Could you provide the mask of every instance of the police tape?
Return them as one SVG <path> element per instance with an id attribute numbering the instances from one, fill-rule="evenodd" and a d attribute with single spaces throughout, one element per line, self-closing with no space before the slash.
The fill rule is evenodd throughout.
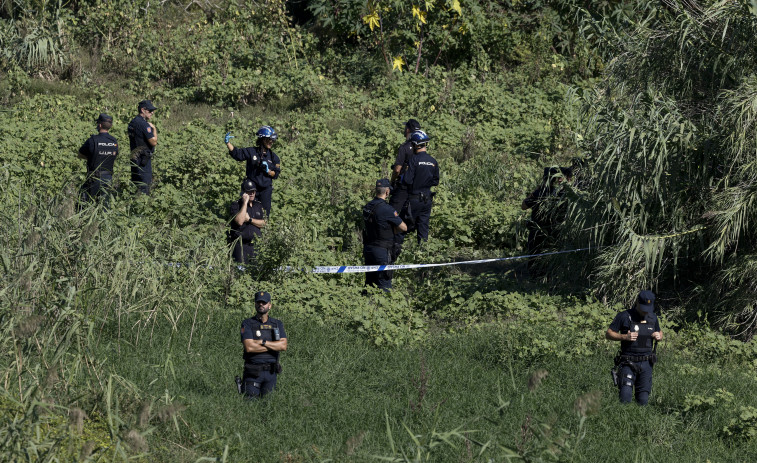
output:
<path id="1" fill-rule="evenodd" d="M 450 262 L 441 263 L 421 264 L 385 265 L 355 266 L 317 266 L 312 268 L 311 273 L 322 274 L 363 273 L 379 271 L 386 271 L 416 269 L 458 265 L 479 264 L 505 261 L 562 254 L 572 253 L 590 250 L 595 248 L 583 248 L 536 254 L 532 254 L 509 257 Z M 291 271 L 289 267 L 286 271 Z"/>
<path id="2" fill-rule="evenodd" d="M 531 254 L 508 257 L 461 261 L 439 263 L 419 264 L 386 265 L 354 266 L 315 266 L 309 271 L 305 268 L 295 268 L 290 266 L 280 267 L 277 270 L 285 272 L 304 272 L 318 274 L 364 273 L 379 271 L 407 270 L 412 269 L 440 267 L 445 266 L 478 264 L 507 261 L 571 253 L 586 251 L 594 249 L 599 249 L 599 247 L 587 247 L 568 250 L 558 251 L 536 254 Z M 164 262 L 165 266 L 176 268 L 202 267 L 213 270 L 217 268 L 210 265 L 192 265 L 180 262 Z M 246 266 L 240 265 L 232 266 L 240 271 L 246 271 Z M 143 264 L 146 262 L 139 262 L 138 263 Z"/>

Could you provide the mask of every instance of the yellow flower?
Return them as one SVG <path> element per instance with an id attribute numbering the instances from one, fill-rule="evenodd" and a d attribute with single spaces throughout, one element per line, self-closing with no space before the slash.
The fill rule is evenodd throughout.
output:
<path id="1" fill-rule="evenodd" d="M 402 66 L 406 65 L 406 63 L 402 56 L 398 56 L 393 59 L 393 70 L 398 69 L 401 73 L 403 70 Z"/>
<path id="2" fill-rule="evenodd" d="M 374 10 L 373 10 L 371 14 L 367 15 L 362 18 L 364 23 L 370 26 L 371 31 L 373 31 L 375 27 L 379 27 L 379 23 L 380 17 L 379 19 L 378 11 Z"/>

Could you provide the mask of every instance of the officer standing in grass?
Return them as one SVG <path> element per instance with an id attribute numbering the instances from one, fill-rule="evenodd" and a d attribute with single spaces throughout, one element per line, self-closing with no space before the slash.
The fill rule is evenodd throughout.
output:
<path id="1" fill-rule="evenodd" d="M 390 181 L 386 178 L 376 181 L 375 198 L 363 207 L 364 228 L 363 237 L 363 251 L 365 265 L 389 265 L 393 261 L 391 253 L 395 242 L 395 233 L 407 231 L 407 227 L 398 214 L 386 201 L 390 191 Z M 392 287 L 393 271 L 380 271 L 378 272 L 366 272 L 365 285 L 373 285 L 388 292 Z"/>
<path id="2" fill-rule="evenodd" d="M 414 131 L 422 130 L 418 121 L 414 119 L 409 119 L 405 124 L 404 129 L 404 133 L 406 140 L 399 148 L 393 167 L 391 179 L 392 189 L 389 203 L 397 212 L 401 211 L 408 198 L 408 186 L 402 183 L 402 179 L 408 167 L 413 154 L 413 148 L 410 140 L 410 136 Z"/>
<path id="3" fill-rule="evenodd" d="M 439 166 L 437 161 L 426 152 L 429 138 L 425 132 L 418 130 L 409 135 L 414 154 L 411 159 L 407 170 L 403 178 L 402 183 L 407 186 L 409 199 L 408 204 L 410 214 L 415 227 L 419 244 L 428 240 L 430 216 L 433 204 L 431 187 L 439 185 Z"/>
<path id="4" fill-rule="evenodd" d="M 282 370 L 279 360 L 280 352 L 287 350 L 287 338 L 284 328 L 284 323 L 268 315 L 271 308 L 271 297 L 269 292 L 256 292 L 255 299 L 255 308 L 256 314 L 252 317 L 244 320 L 241 325 L 241 341 L 243 345 L 244 371 L 243 381 L 245 395 L 249 398 L 260 397 L 276 388 L 277 376 Z"/>
<path id="5" fill-rule="evenodd" d="M 636 400 L 639 405 L 646 405 L 652 389 L 652 377 L 653 367 L 657 360 L 655 350 L 655 342 L 663 340 L 663 334 L 660 328 L 658 319 L 654 312 L 655 295 L 652 291 L 644 290 L 639 293 L 634 307 L 620 313 L 616 316 L 605 333 L 606 339 L 621 342 L 620 352 L 615 361 L 615 366 L 619 370 L 618 375 L 619 398 L 622 403 L 630 403 L 633 398 L 634 388 Z"/>
<path id="6" fill-rule="evenodd" d="M 269 126 L 263 126 L 256 132 L 257 142 L 255 147 L 241 148 L 235 148 L 230 141 L 234 136 L 229 132 L 223 137 L 232 158 L 238 161 L 246 161 L 246 177 L 255 183 L 257 191 L 258 199 L 263 205 L 266 215 L 270 215 L 273 184 L 273 180 L 278 178 L 280 174 L 280 159 L 271 149 L 277 138 L 275 130 Z"/>
<path id="7" fill-rule="evenodd" d="M 150 100 L 143 100 L 138 105 L 138 115 L 128 124 L 128 132 L 130 144 L 131 156 L 131 177 L 132 181 L 137 187 L 139 192 L 149 195 L 151 186 L 153 179 L 153 171 L 152 160 L 157 142 L 158 141 L 156 128 L 150 121 L 157 109 Z"/>
<path id="8" fill-rule="evenodd" d="M 263 208 L 261 203 L 255 199 L 257 193 L 255 184 L 249 179 L 245 179 L 242 184 L 242 194 L 240 199 L 232 202 L 230 206 L 230 211 L 233 218 L 230 225 L 229 242 L 234 246 L 232 254 L 235 261 L 239 263 L 247 263 L 255 257 L 254 241 L 261 235 L 261 230 L 266 224 Z"/>
<path id="9" fill-rule="evenodd" d="M 96 121 L 98 133 L 92 136 L 80 147 L 78 157 L 86 160 L 87 178 L 82 188 L 82 200 L 87 201 L 98 198 L 103 198 L 106 204 L 110 194 L 115 160 L 119 152 L 117 140 L 109 132 L 113 124 L 113 118 L 102 112 Z"/>

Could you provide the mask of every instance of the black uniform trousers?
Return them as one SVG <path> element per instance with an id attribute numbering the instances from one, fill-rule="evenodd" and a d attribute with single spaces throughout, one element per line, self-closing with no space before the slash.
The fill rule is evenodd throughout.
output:
<path id="1" fill-rule="evenodd" d="M 266 216 L 270 216 L 272 197 L 272 192 L 273 188 L 271 187 L 266 188 L 262 189 L 259 187 L 257 187 L 256 200 L 260 202 L 262 206 L 266 213 Z"/>
<path id="2" fill-rule="evenodd" d="M 652 389 L 652 377 L 653 365 L 647 360 L 640 362 L 633 362 L 635 368 L 628 364 L 623 364 L 619 371 L 619 398 L 622 403 L 631 403 L 635 392 L 636 402 L 640 405 L 646 405 Z"/>
<path id="3" fill-rule="evenodd" d="M 131 161 L 131 179 L 138 189 L 138 191 L 147 195 L 150 195 L 150 189 L 153 179 L 152 158 L 148 158 L 146 162 L 142 161 L 145 165 L 143 166 L 134 161 Z"/>
<path id="4" fill-rule="evenodd" d="M 112 173 L 102 171 L 89 174 L 88 178 L 81 188 L 81 201 L 102 200 L 107 207 L 109 197 L 112 193 Z"/>
<path id="5" fill-rule="evenodd" d="M 428 241 L 430 215 L 432 207 L 432 198 L 425 196 L 422 199 L 420 195 L 410 195 L 410 207 L 416 227 L 417 239 L 419 244 L 423 241 Z"/>
<path id="6" fill-rule="evenodd" d="M 368 245 L 364 245 L 363 250 L 365 265 L 391 265 L 391 259 L 389 250 L 383 247 Z M 379 271 L 375 272 L 366 272 L 365 277 L 365 286 L 372 285 L 388 292 L 392 287 L 392 283 L 393 271 Z"/>
<path id="7" fill-rule="evenodd" d="M 235 240 L 233 245 L 232 256 L 235 262 L 241 263 L 243 264 L 247 263 L 255 258 L 255 250 L 253 241 L 247 242 L 242 241 L 244 240 Z"/>

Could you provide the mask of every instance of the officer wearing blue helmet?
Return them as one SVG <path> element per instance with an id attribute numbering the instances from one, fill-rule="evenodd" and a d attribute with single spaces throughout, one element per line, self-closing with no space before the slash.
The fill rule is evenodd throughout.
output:
<path id="1" fill-rule="evenodd" d="M 273 180 L 278 178 L 280 174 L 280 159 L 271 149 L 277 138 L 275 130 L 269 126 L 263 126 L 256 132 L 257 142 L 255 147 L 241 148 L 235 148 L 230 141 L 233 137 L 229 131 L 225 136 L 224 140 L 232 158 L 238 161 L 246 161 L 246 177 L 254 182 L 256 186 L 258 199 L 262 204 L 266 214 L 270 216 L 273 185 Z"/>
<path id="2" fill-rule="evenodd" d="M 280 353 L 287 350 L 288 342 L 282 321 L 268 316 L 271 308 L 271 296 L 268 292 L 260 291 L 255 294 L 255 315 L 244 320 L 241 325 L 241 340 L 243 345 L 244 371 L 243 381 L 245 395 L 249 398 L 260 397 L 272 391 L 276 387 L 277 376 L 282 370 L 279 360 Z"/>
<path id="3" fill-rule="evenodd" d="M 409 135 L 414 152 L 402 181 L 408 188 L 408 203 L 409 213 L 415 226 L 418 244 L 428 240 L 430 213 L 433 205 L 431 187 L 439 185 L 439 166 L 437 161 L 426 152 L 429 138 L 425 132 L 418 130 Z"/>
<path id="4" fill-rule="evenodd" d="M 393 260 L 391 254 L 394 245 L 396 232 L 407 232 L 407 227 L 398 214 L 386 201 L 390 191 L 390 181 L 385 178 L 376 182 L 374 199 L 363 207 L 364 228 L 363 237 L 363 251 L 365 265 L 390 265 Z M 389 292 L 392 286 L 393 271 L 366 272 L 365 285 L 372 285 Z"/>
<path id="5" fill-rule="evenodd" d="M 232 255 L 234 260 L 239 263 L 247 263 L 255 257 L 254 243 L 262 233 L 261 229 L 266 225 L 264 211 L 261 203 L 255 199 L 257 191 L 255 184 L 250 179 L 245 179 L 242 184 L 242 191 L 241 198 L 231 203 L 230 210 L 232 218 L 228 238 L 229 244 L 233 245 Z"/>
<path id="6" fill-rule="evenodd" d="M 113 124 L 113 118 L 105 113 L 99 115 L 96 121 L 98 133 L 92 136 L 80 147 L 78 157 L 86 160 L 87 174 L 87 179 L 82 188 L 82 199 L 86 201 L 96 198 L 103 198 L 106 203 L 110 193 L 115 160 L 119 152 L 118 142 L 109 132 Z"/>
<path id="7" fill-rule="evenodd" d="M 146 194 L 150 194 L 150 189 L 153 179 L 153 171 L 152 160 L 158 140 L 157 132 L 155 126 L 150 121 L 157 109 L 150 100 L 143 100 L 138 105 L 138 115 L 128 124 L 128 132 L 130 144 L 131 156 L 131 177 L 132 181 L 137 187 L 139 192 Z"/>
<path id="8" fill-rule="evenodd" d="M 619 397 L 621 402 L 628 403 L 632 401 L 635 389 L 636 402 L 640 405 L 646 405 L 652 389 L 652 369 L 657 360 L 655 349 L 655 343 L 663 339 L 663 334 L 660 328 L 658 319 L 654 312 L 655 294 L 651 291 L 645 290 L 640 292 L 633 307 L 616 315 L 605 334 L 606 339 L 621 342 L 620 352 L 616 358 L 613 378 L 619 388 Z"/>

